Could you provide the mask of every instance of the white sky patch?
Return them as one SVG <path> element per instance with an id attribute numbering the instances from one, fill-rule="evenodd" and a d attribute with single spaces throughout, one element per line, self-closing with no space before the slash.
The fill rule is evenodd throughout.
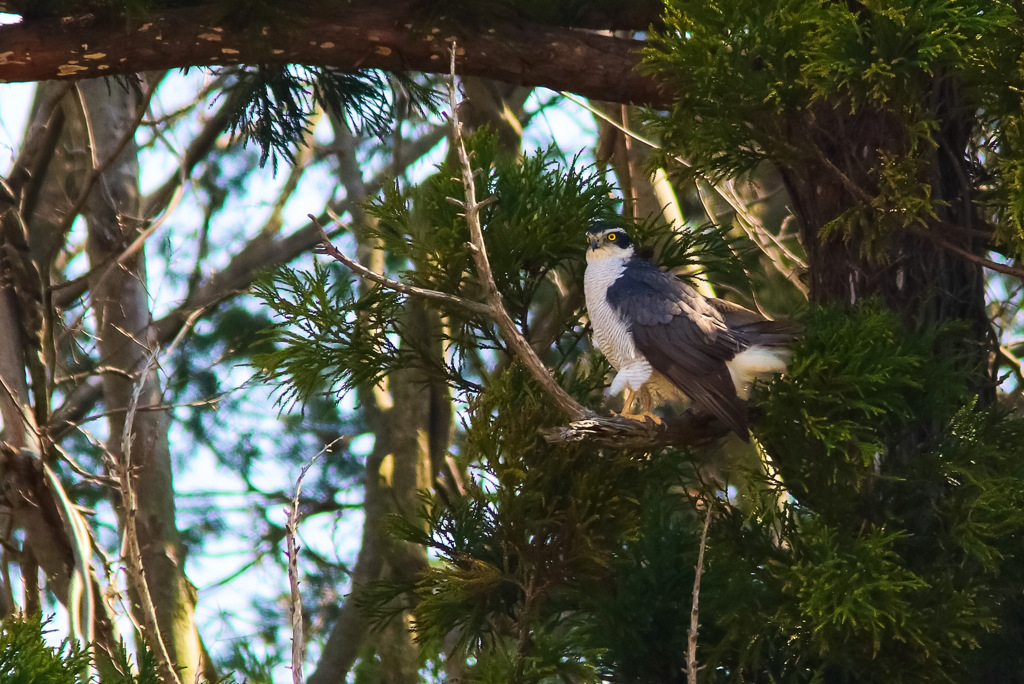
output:
<path id="1" fill-rule="evenodd" d="M 10 83 L 0 85 L 0 175 L 6 176 L 11 169 L 16 158 L 27 124 L 35 91 L 35 83 Z M 3 18 L 10 15 L 0 15 L 0 24 L 12 22 L 4 22 Z"/>

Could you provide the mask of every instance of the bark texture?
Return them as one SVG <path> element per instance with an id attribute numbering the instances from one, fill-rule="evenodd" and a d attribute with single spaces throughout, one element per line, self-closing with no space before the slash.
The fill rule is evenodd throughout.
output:
<path id="1" fill-rule="evenodd" d="M 88 226 L 87 250 L 91 266 L 90 293 L 95 315 L 99 351 L 105 364 L 121 372 L 103 374 L 103 399 L 109 411 L 107 449 L 113 459 L 124 459 L 122 443 L 127 408 L 140 382 L 139 409 L 163 404 L 158 378 L 149 358 L 157 346 L 149 308 L 144 249 L 126 259 L 116 269 L 101 268 L 116 260 L 140 232 L 138 176 L 139 170 L 134 138 L 140 100 L 135 90 L 109 80 L 92 80 L 79 83 L 90 122 L 98 160 L 114 159 L 91 192 L 86 207 Z M 139 410 L 130 426 L 131 460 L 138 503 L 137 521 L 145 578 L 157 610 L 157 619 L 165 645 L 184 682 L 194 681 L 200 664 L 200 644 L 194 620 L 195 593 L 184 574 L 184 552 L 175 523 L 174 492 L 167 432 L 170 420 L 166 410 Z"/>
<path id="2" fill-rule="evenodd" d="M 818 161 L 783 169 L 796 212 L 803 222 L 803 242 L 808 253 L 811 300 L 818 303 L 837 302 L 854 303 L 868 297 L 879 297 L 893 310 L 902 312 L 909 324 L 930 324 L 951 320 L 969 321 L 982 358 L 988 354 L 982 347 L 990 331 L 984 304 L 983 267 L 949 252 L 929 236 L 929 231 L 972 253 L 984 253 L 984 243 L 973 228 L 981 224 L 975 213 L 971 188 L 961 180 L 968 178 L 966 152 L 970 132 L 969 123 L 956 116 L 939 117 L 942 124 L 936 135 L 937 150 L 931 160 L 929 180 L 938 218 L 909 227 L 871 245 L 873 225 L 825 234 L 822 229 L 839 216 L 878 193 L 877 180 L 872 171 L 882 153 L 902 154 L 898 125 L 879 112 L 864 111 L 855 115 L 822 106 L 814 113 L 815 123 L 801 130 L 822 153 Z M 983 395 L 994 399 L 994 387 Z"/>
<path id="3" fill-rule="evenodd" d="M 965 335 L 955 340 L 943 340 L 935 354 L 959 358 L 981 407 L 994 403 L 996 383 L 991 370 L 998 344 L 986 311 L 984 270 L 980 264 L 953 253 L 941 243 L 952 244 L 970 254 L 983 255 L 986 249 L 973 191 L 965 179 L 971 178 L 968 155 L 970 120 L 962 113 L 970 109 L 948 107 L 943 103 L 957 98 L 936 84 L 935 113 L 940 124 L 934 136 L 935 149 L 926 166 L 935 216 L 886 228 L 878 214 L 869 214 L 869 219 L 834 231 L 823 230 L 835 219 L 856 208 L 863 208 L 879 192 L 876 168 L 883 154 L 898 156 L 911 154 L 899 123 L 885 113 L 866 109 L 850 115 L 848 107 L 819 105 L 793 133 L 793 139 L 809 142 L 807 149 L 819 149 L 818 159 L 781 169 L 794 209 L 802 224 L 802 240 L 808 256 L 810 298 L 813 304 L 854 304 L 868 298 L 878 298 L 888 308 L 899 313 L 910 330 L 925 329 L 955 321 L 965 324 Z M 896 465 L 942 435 L 944 424 L 918 424 L 913 434 L 894 437 L 886 462 Z"/>
<path id="4" fill-rule="evenodd" d="M 88 565 L 89 543 L 74 526 L 81 519 L 57 480 L 51 476 L 56 453 L 54 437 L 49 427 L 55 356 L 53 329 L 59 318 L 49 307 L 50 263 L 63 237 L 61 227 L 71 187 L 54 185 L 53 177 L 74 178 L 65 173 L 79 153 L 70 151 L 65 109 L 75 107 L 68 85 L 40 86 L 32 111 L 25 143 L 0 192 L 0 416 L 4 428 L 0 436 L 0 478 L 3 484 L 2 494 L 7 510 L 3 524 L 5 536 L 21 528 L 25 541 L 18 558 L 25 578 L 24 606 L 29 613 L 39 608 L 41 597 L 35 575 L 42 568 L 47 587 L 68 610 L 81 636 L 94 638 L 102 647 L 110 647 L 114 641 L 112 624 L 101 590 Z M 91 618 L 91 624 L 79 622 Z"/>
<path id="5" fill-rule="evenodd" d="M 542 86 L 606 100 L 650 104 L 667 104 L 668 100 L 657 80 L 635 73 L 643 42 L 516 18 L 482 22 L 428 14 L 421 3 L 411 1 L 383 3 L 358 2 L 333 7 L 315 6 L 269 18 L 230 16 L 205 7 L 167 10 L 141 21 L 114 21 L 92 13 L 58 18 L 42 18 L 0 28 L 0 82 L 92 77 L 197 66 L 297 63 L 348 70 L 371 69 L 448 73 L 448 47 L 454 39 L 459 44 L 457 66 L 459 74 L 485 77 L 523 86 Z"/>

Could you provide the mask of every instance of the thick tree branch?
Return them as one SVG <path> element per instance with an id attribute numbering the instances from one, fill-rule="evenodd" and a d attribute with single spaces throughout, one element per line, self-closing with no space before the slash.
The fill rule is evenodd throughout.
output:
<path id="1" fill-rule="evenodd" d="M 657 424 L 650 420 L 643 421 L 617 416 L 593 416 L 573 421 L 567 425 L 540 429 L 540 433 L 548 443 L 583 442 L 620 448 L 650 449 L 664 446 L 685 445 L 692 447 L 708 445 L 729 434 L 729 429 L 711 415 L 687 411 L 679 417 Z"/>
<path id="2" fill-rule="evenodd" d="M 298 63 L 346 70 L 371 69 L 447 73 L 447 43 L 458 40 L 458 72 L 526 86 L 541 86 L 610 101 L 664 106 L 669 99 L 658 81 L 635 72 L 643 42 L 581 30 L 535 23 L 518 18 L 497 20 L 482 26 L 452 26 L 450 21 L 423 17 L 423 4 L 412 1 L 380 3 L 364 1 L 299 10 L 289 14 L 290 22 L 276 22 L 272 25 L 244 25 L 237 16 L 228 18 L 208 8 L 173 9 L 152 16 L 145 22 L 112 23 L 91 14 L 29 21 L 0 27 L 0 82 L 31 81 L 102 76 L 196 66 Z"/>

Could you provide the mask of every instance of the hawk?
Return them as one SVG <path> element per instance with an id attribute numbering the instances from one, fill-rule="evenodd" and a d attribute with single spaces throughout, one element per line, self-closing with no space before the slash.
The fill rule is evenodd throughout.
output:
<path id="1" fill-rule="evenodd" d="M 632 240 L 624 229 L 605 222 L 596 222 L 588 231 L 587 265 L 584 280 L 586 304 L 595 343 L 617 372 L 609 390 L 614 395 L 625 390 L 624 416 L 641 419 L 648 417 L 660 422 L 651 410 L 654 406 L 689 398 L 696 410 L 715 415 L 741 438 L 749 441 L 746 401 L 753 380 L 784 372 L 790 354 L 786 347 L 801 329 L 790 321 L 773 321 L 737 305 L 704 296 L 682 280 L 635 255 Z M 642 411 L 631 415 L 632 404 L 639 398 Z"/>

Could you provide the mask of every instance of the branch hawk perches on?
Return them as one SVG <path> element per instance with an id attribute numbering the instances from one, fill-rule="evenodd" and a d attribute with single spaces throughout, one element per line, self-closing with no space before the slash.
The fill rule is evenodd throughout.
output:
<path id="1" fill-rule="evenodd" d="M 613 394 L 626 390 L 623 414 L 629 415 L 634 401 L 639 398 L 643 412 L 629 417 L 653 417 L 652 406 L 688 397 L 697 410 L 713 414 L 745 440 L 749 440 L 746 400 L 753 380 L 784 372 L 789 355 L 786 347 L 801 329 L 794 322 L 769 320 L 756 313 L 725 301 L 703 296 L 680 279 L 635 256 L 632 241 L 624 229 L 599 221 L 588 232 L 587 266 L 584 279 L 586 302 L 596 344 L 617 371 L 609 391 Z"/>

